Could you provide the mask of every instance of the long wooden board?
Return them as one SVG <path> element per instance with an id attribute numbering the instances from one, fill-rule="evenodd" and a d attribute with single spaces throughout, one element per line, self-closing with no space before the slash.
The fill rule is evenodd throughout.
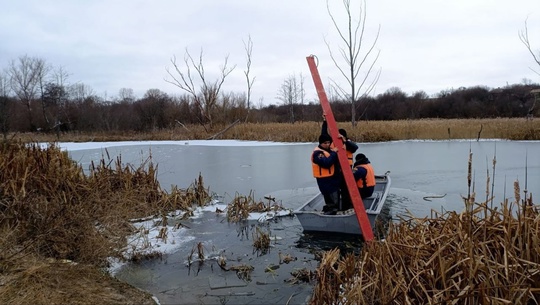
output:
<path id="1" fill-rule="evenodd" d="M 338 157 L 340 164 L 352 202 L 362 233 L 364 240 L 369 241 L 373 240 L 373 232 L 360 195 L 350 166 L 348 160 L 345 149 L 343 149 L 343 145 L 337 145 L 342 142 L 338 136 L 338 130 L 336 122 L 324 89 L 315 61 L 315 57 L 312 55 L 307 57 L 307 61 L 322 108 L 326 116 L 326 120 L 329 128 L 330 134 L 336 147 L 338 147 Z"/>

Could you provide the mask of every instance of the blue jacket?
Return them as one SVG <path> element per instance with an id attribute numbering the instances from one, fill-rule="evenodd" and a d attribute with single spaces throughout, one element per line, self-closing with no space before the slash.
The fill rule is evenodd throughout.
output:
<path id="1" fill-rule="evenodd" d="M 322 151 L 315 150 L 312 155 L 312 162 L 324 168 L 330 168 L 333 164 L 335 169 L 333 176 L 324 178 L 316 178 L 319 189 L 322 194 L 329 194 L 340 190 L 341 171 L 337 153 L 332 151 L 325 150 L 330 153 L 330 157 L 326 157 Z M 324 150 L 320 145 L 319 146 L 320 149 Z"/>

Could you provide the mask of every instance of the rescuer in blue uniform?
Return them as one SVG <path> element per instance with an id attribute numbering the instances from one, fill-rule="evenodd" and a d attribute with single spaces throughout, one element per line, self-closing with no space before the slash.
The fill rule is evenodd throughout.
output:
<path id="1" fill-rule="evenodd" d="M 338 149 L 337 147 L 331 148 L 332 138 L 327 134 L 321 134 L 319 137 L 319 145 L 314 150 L 311 156 L 313 175 L 316 179 L 319 189 L 323 196 L 325 201 L 325 205 L 322 210 L 327 214 L 336 214 L 339 207 L 339 196 L 341 181 L 341 172 L 337 153 Z"/>
<path id="2" fill-rule="evenodd" d="M 358 145 L 347 137 L 347 133 L 345 129 L 338 129 L 339 136 L 343 143 L 343 149 L 345 149 L 349 165 L 352 167 L 353 163 L 353 157 L 354 153 L 358 150 Z M 347 186 L 343 175 L 341 175 L 340 196 L 341 205 L 340 206 L 340 210 L 346 210 L 352 208 L 352 204 Z M 321 131 L 321 135 L 324 134 L 328 135 L 327 121 L 325 115 L 323 115 L 323 122 Z M 332 144 L 331 147 L 335 147 L 335 144 Z"/>

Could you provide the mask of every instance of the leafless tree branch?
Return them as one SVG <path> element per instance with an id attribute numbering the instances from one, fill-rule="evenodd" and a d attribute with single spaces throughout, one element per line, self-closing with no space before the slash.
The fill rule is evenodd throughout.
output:
<path id="1" fill-rule="evenodd" d="M 244 41 L 244 46 L 246 53 L 246 69 L 244 72 L 245 78 L 246 76 L 247 88 L 247 106 L 249 112 L 250 107 L 251 95 L 252 87 L 256 77 L 250 78 L 250 70 L 252 62 L 252 55 L 253 43 L 250 36 L 249 35 L 247 43 L 245 42 Z M 246 119 L 247 121 L 247 116 Z"/>
<path id="2" fill-rule="evenodd" d="M 536 64 L 540 66 L 540 51 L 538 51 L 538 55 L 537 53 L 536 55 L 532 48 L 529 38 L 528 31 L 527 20 L 525 20 L 525 24 L 524 29 L 519 32 L 518 34 L 520 39 L 527 49 L 532 56 L 534 61 L 536 62 Z M 531 68 L 530 68 L 532 71 L 539 75 L 540 75 L 540 72 L 537 71 Z"/>
<path id="3" fill-rule="evenodd" d="M 203 51 L 201 50 L 197 61 L 193 58 L 186 48 L 184 59 L 184 67 L 181 68 L 177 63 L 176 59 L 173 55 L 171 62 L 174 68 L 174 74 L 168 67 L 166 70 L 172 80 L 164 80 L 187 92 L 192 98 L 199 111 L 198 121 L 206 128 L 203 121 L 206 120 L 212 127 L 213 123 L 213 113 L 216 109 L 220 92 L 223 84 L 228 75 L 234 70 L 236 66 L 228 67 L 228 56 L 225 57 L 224 63 L 220 68 L 220 75 L 218 79 L 212 82 L 207 80 L 203 61 Z M 195 85 L 194 78 L 197 76 L 201 84 L 198 90 Z M 192 75 L 192 68 L 195 72 L 196 76 Z"/>
<path id="4" fill-rule="evenodd" d="M 329 42 L 325 37 L 325 42 L 331 58 L 334 64 L 338 69 L 340 73 L 347 81 L 349 89 L 345 89 L 334 80 L 332 80 L 333 85 L 344 99 L 350 101 L 351 105 L 351 122 L 354 127 L 356 124 L 356 103 L 360 96 L 366 96 L 371 92 L 378 81 L 381 73 L 380 69 L 373 75 L 375 65 L 380 55 L 380 51 L 375 53 L 375 48 L 379 38 L 381 26 L 380 25 L 372 42 L 365 49 L 365 38 L 367 16 L 366 1 L 362 0 L 360 6 L 358 14 L 359 20 L 355 22 L 351 5 L 351 0 L 342 0 L 347 17 L 347 26 L 342 28 L 339 24 L 330 7 L 329 0 L 327 0 L 327 11 L 342 43 L 343 47 L 339 47 L 338 51 L 345 64 L 341 64 L 336 57 Z M 361 76 L 362 71 L 366 72 Z"/>
<path id="5" fill-rule="evenodd" d="M 18 61 L 13 60 L 10 64 L 7 71 L 12 89 L 22 102 L 26 105 L 29 123 L 32 129 L 35 129 L 32 112 L 31 102 L 38 97 L 38 93 L 43 87 L 43 81 L 49 70 L 49 69 L 44 59 L 26 56 L 19 57 Z"/>

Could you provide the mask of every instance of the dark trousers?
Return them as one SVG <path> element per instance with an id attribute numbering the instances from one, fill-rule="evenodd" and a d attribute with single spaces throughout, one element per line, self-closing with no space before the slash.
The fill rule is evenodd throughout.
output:
<path id="1" fill-rule="evenodd" d="M 339 208 L 339 193 L 340 192 L 336 191 L 335 192 L 324 194 L 323 195 L 325 202 L 325 209 L 335 209 Z"/>
<path id="2" fill-rule="evenodd" d="M 349 209 L 352 208 L 352 202 L 347 186 L 346 182 L 343 176 L 341 177 L 340 190 L 340 197 L 341 201 L 340 210 L 344 211 Z"/>
<path id="3" fill-rule="evenodd" d="M 340 191 L 341 206 L 340 210 L 344 211 L 353 208 L 352 201 L 350 197 L 350 195 L 347 188 L 346 187 L 342 187 Z M 374 191 L 374 187 L 369 187 L 365 188 L 359 188 L 359 192 L 362 199 L 372 196 L 372 195 Z"/>
<path id="4" fill-rule="evenodd" d="M 367 187 L 361 188 L 359 189 L 361 197 L 361 198 L 365 198 L 370 197 L 372 196 L 374 191 L 374 187 L 372 185 L 371 187 Z"/>
<path id="5" fill-rule="evenodd" d="M 346 186 L 340 190 L 341 200 L 340 204 L 341 202 L 340 210 L 347 210 L 351 208 L 352 208 L 352 200 L 351 200 L 349 192 Z"/>

